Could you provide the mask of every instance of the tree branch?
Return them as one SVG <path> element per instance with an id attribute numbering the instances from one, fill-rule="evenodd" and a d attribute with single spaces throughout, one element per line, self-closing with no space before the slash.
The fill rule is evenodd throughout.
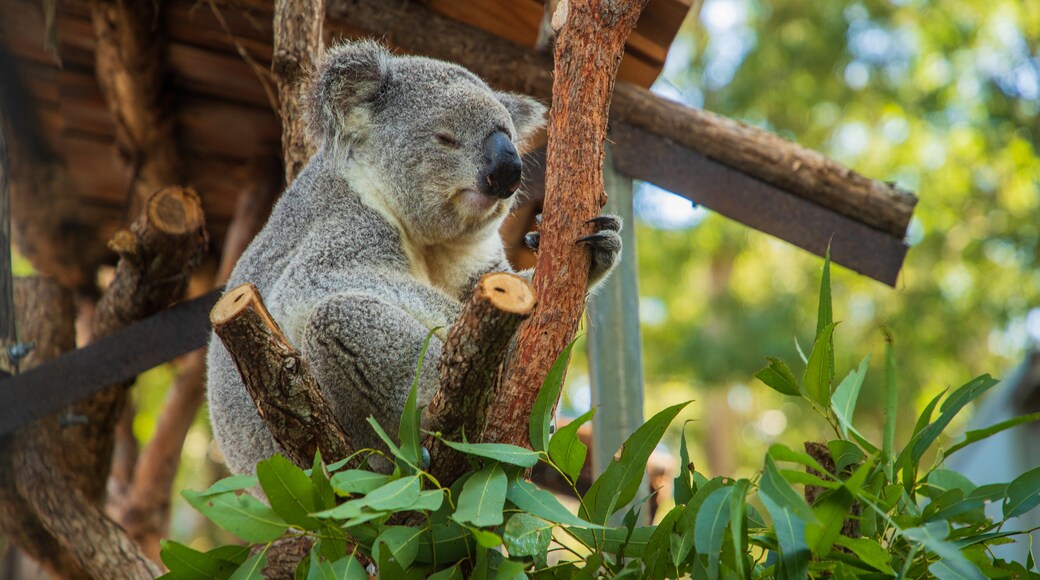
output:
<path id="1" fill-rule="evenodd" d="M 286 183 L 291 183 L 303 168 L 313 153 L 313 146 L 307 136 L 303 105 L 300 96 L 301 82 L 307 72 L 313 68 L 322 51 L 322 25 L 325 14 L 324 0 L 276 0 L 274 14 L 274 39 L 272 68 L 278 91 L 282 129 L 282 145 Z"/>
<path id="2" fill-rule="evenodd" d="M 69 439 L 59 415 L 52 415 L 31 423 L 4 440 L 3 469 L 3 527 L 33 557 L 40 559 L 64 577 L 125 578 L 152 578 L 161 573 L 161 569 L 146 558 L 120 527 L 105 516 L 98 501 L 84 493 L 68 459 L 78 451 L 69 447 Z M 33 367 L 75 347 L 74 310 L 70 294 L 55 282 L 40 278 L 18 280 L 15 289 L 25 339 L 36 342 L 36 349 L 23 362 L 23 368 Z M 13 515 L 6 500 L 15 494 L 23 500 Z M 18 514 L 18 520 L 8 519 Z"/>
<path id="3" fill-rule="evenodd" d="M 574 241 L 593 232 L 587 221 L 598 215 L 606 201 L 603 178 L 604 143 L 607 125 L 607 115 L 615 77 L 628 35 L 634 27 L 647 0 L 570 0 L 567 20 L 556 41 L 553 99 L 549 124 L 546 169 L 546 188 L 538 263 L 533 283 L 541 302 L 531 318 L 521 326 L 519 338 L 504 382 L 496 394 L 483 440 L 529 446 L 527 425 L 537 393 L 556 357 L 573 337 L 585 305 L 590 260 L 587 249 Z"/>
<path id="4" fill-rule="evenodd" d="M 354 453 L 354 448 L 321 393 L 307 362 L 291 344 L 267 310 L 255 286 L 246 283 L 229 291 L 214 306 L 210 316 L 215 332 L 229 352 L 258 411 L 275 440 L 290 460 L 300 467 L 311 468 L 316 450 L 320 450 L 324 459 L 330 462 L 341 460 Z"/>
<path id="5" fill-rule="evenodd" d="M 131 323 L 151 315 L 183 296 L 191 273 L 201 260 L 208 243 L 200 201 L 194 190 L 169 187 L 156 192 L 148 201 L 143 213 L 128 230 L 117 232 L 109 246 L 120 255 L 115 278 L 97 305 L 93 327 L 93 338 L 99 339 Z M 71 413 L 75 423 L 67 429 L 69 442 L 77 451 L 70 455 L 73 472 L 82 478 L 81 485 L 87 496 L 97 501 L 104 498 L 106 480 L 110 469 L 114 427 L 126 400 L 128 383 L 107 388 L 88 400 L 74 406 Z"/>
<path id="6" fill-rule="evenodd" d="M 154 2 L 128 2 L 113 0 L 94 0 L 91 9 L 96 38 L 95 67 L 97 78 L 115 125 L 117 149 L 130 171 L 129 194 L 129 215 L 137 217 L 151 194 L 160 188 L 179 182 L 179 158 L 174 135 L 175 119 L 165 101 L 164 69 L 160 39 L 156 29 L 158 4 Z"/>
<path id="7" fill-rule="evenodd" d="M 459 441 L 464 434 L 471 439 L 483 431 L 489 405 L 518 326 L 532 313 L 536 303 L 535 294 L 526 280 L 513 274 L 499 272 L 485 275 L 477 284 L 471 298 L 449 331 L 439 363 L 440 378 L 439 387 L 427 409 L 424 429 L 439 433 L 448 440 Z M 427 437 L 425 443 L 431 454 L 431 472 L 445 486 L 465 471 L 466 459 L 432 437 Z"/>

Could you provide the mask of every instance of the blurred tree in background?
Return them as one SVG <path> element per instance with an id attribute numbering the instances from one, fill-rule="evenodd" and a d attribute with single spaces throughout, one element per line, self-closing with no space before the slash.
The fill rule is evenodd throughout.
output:
<path id="1" fill-rule="evenodd" d="M 842 376 L 870 351 L 875 353 L 859 411 L 880 426 L 882 325 L 895 336 L 903 425 L 936 393 L 986 371 L 1000 377 L 1040 338 L 1040 271 L 1037 254 L 1040 222 L 1040 160 L 1036 149 L 1040 120 L 1040 0 L 904 0 L 852 2 L 816 2 L 808 0 L 705 0 L 699 19 L 688 21 L 654 90 L 665 96 L 769 129 L 847 164 L 870 177 L 896 182 L 920 197 L 908 240 L 912 246 L 896 290 L 839 267 L 833 269 L 838 376 Z M 815 329 L 815 302 L 821 259 L 655 189 L 643 186 L 636 199 L 648 415 L 671 403 L 693 397 L 690 431 L 708 471 L 726 474 L 760 458 L 766 445 L 778 437 L 791 444 L 823 435 L 823 423 L 779 396 L 751 377 L 769 355 L 797 361 L 796 337 L 807 352 Z M 570 402 L 583 407 L 587 381 L 575 367 Z"/>

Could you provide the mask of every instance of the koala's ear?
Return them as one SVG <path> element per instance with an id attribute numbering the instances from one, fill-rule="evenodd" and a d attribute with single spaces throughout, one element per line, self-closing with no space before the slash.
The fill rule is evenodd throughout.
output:
<path id="1" fill-rule="evenodd" d="M 358 107 L 375 99 L 387 78 L 392 55 L 387 49 L 375 41 L 366 40 L 341 44 L 327 49 L 320 62 L 307 94 L 309 124 L 313 136 L 319 142 L 342 136 L 356 135 L 362 127 L 350 127 L 352 118 Z"/>
<path id="2" fill-rule="evenodd" d="M 500 92 L 495 95 L 509 112 L 521 142 L 526 141 L 538 131 L 545 126 L 545 119 L 546 107 L 536 100 L 527 96 L 517 94 Z"/>

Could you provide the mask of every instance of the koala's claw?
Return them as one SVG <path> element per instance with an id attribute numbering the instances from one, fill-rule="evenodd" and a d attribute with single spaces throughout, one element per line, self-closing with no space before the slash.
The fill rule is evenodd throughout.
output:
<path id="1" fill-rule="evenodd" d="M 622 220 L 619 216 L 607 214 L 609 215 L 600 215 L 589 220 L 585 223 L 590 223 L 595 225 L 601 230 L 608 230 L 616 232 L 620 231 L 622 227 Z"/>
<path id="2" fill-rule="evenodd" d="M 540 226 L 542 222 L 543 216 L 542 212 L 535 215 L 535 221 L 536 225 Z"/>
<path id="3" fill-rule="evenodd" d="M 524 240 L 525 245 L 532 251 L 538 251 L 540 242 L 540 232 L 530 232 L 525 235 Z"/>

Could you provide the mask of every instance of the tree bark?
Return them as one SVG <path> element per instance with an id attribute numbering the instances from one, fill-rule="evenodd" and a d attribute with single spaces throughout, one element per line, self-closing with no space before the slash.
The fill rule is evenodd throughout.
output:
<path id="1" fill-rule="evenodd" d="M 183 295 L 191 274 L 203 256 L 208 240 L 199 198 L 192 190 L 170 187 L 157 192 L 148 200 L 144 212 L 130 228 L 117 233 L 109 247 L 120 254 L 115 277 L 98 304 L 93 327 L 93 338 L 100 339 L 131 323 L 155 313 Z M 81 479 L 80 483 L 86 496 L 99 502 L 104 498 L 106 481 L 110 469 L 115 426 L 127 397 L 128 383 L 109 387 L 88 400 L 73 406 L 71 416 L 77 420 L 67 430 L 69 444 L 77 451 L 70 454 L 73 471 Z"/>
<path id="2" fill-rule="evenodd" d="M 440 378 L 439 387 L 427 409 L 424 428 L 429 431 L 440 432 L 447 440 L 460 441 L 464 435 L 472 440 L 482 432 L 486 423 L 487 411 L 518 327 L 533 312 L 536 302 L 534 291 L 524 279 L 513 274 L 500 272 L 485 275 L 477 284 L 471 298 L 449 331 L 439 363 Z M 444 486 L 465 471 L 466 459 L 433 437 L 427 437 L 425 443 L 431 454 L 431 471 Z"/>
<path id="3" fill-rule="evenodd" d="M 272 68 L 278 91 L 282 129 L 282 145 L 286 183 L 291 183 L 307 163 L 314 151 L 307 134 L 303 104 L 300 98 L 301 83 L 308 71 L 313 69 L 322 52 L 322 26 L 325 14 L 324 0 L 276 0 L 274 14 L 274 39 Z"/>
<path id="4" fill-rule="evenodd" d="M 157 32 L 158 2 L 130 2 L 115 0 L 94 0 L 91 9 L 96 38 L 95 59 L 96 75 L 116 128 L 116 144 L 120 155 L 130 171 L 129 190 L 129 216 L 137 216 L 153 192 L 160 188 L 179 182 L 179 160 L 174 133 L 175 118 L 166 102 L 164 67 L 161 48 L 161 36 Z"/>
<path id="5" fill-rule="evenodd" d="M 553 99 L 549 124 L 546 169 L 546 188 L 538 263 L 533 281 L 540 305 L 529 320 L 521 326 L 518 342 L 505 379 L 491 408 L 484 440 L 530 446 L 527 427 L 535 398 L 556 357 L 573 337 L 585 305 L 590 258 L 586 247 L 575 243 L 578 238 L 593 233 L 589 220 L 597 216 L 606 201 L 603 178 L 607 116 L 615 75 L 623 53 L 625 42 L 645 4 L 645 0 L 570 0 L 567 20 L 556 41 Z"/>
<path id="6" fill-rule="evenodd" d="M 119 527 L 105 516 L 99 503 L 84 494 L 67 458 L 77 451 L 69 447 L 62 419 L 57 415 L 51 415 L 28 425 L 4 440 L 2 487 L 3 506 L 2 517 L 5 529 L 30 555 L 44 562 L 57 573 L 70 578 L 90 577 L 153 578 L 162 570 L 147 559 Z M 18 280 L 15 294 L 22 317 L 23 340 L 36 342 L 36 348 L 23 362 L 23 368 L 30 368 L 75 347 L 74 308 L 70 294 L 54 282 L 40 278 Z M 20 501 L 14 510 L 7 502 L 12 496 Z"/>
<path id="7" fill-rule="evenodd" d="M 253 284 L 244 284 L 227 292 L 213 308 L 210 317 L 215 332 L 229 352 L 258 411 L 275 440 L 291 461 L 303 468 L 311 468 L 316 451 L 320 450 L 324 459 L 329 462 L 338 461 L 352 454 L 354 449 L 338 420 L 323 397 L 307 363 L 289 341 L 266 309 L 258 292 Z"/>
<path id="8" fill-rule="evenodd" d="M 641 87 L 622 81 L 617 83 L 609 121 L 639 127 L 667 140 L 680 144 L 716 161 L 899 238 L 904 237 L 916 200 L 915 196 L 890 184 L 867 178 L 824 156 L 766 131 L 706 111 L 694 109 L 664 99 Z M 381 0 L 328 0 L 329 28 L 347 24 L 380 36 L 403 50 L 455 62 L 470 69 L 496 88 L 547 98 L 553 94 L 553 64 L 548 57 L 479 29 L 448 19 L 417 3 L 396 3 L 391 7 Z"/>
<path id="9" fill-rule="evenodd" d="M 158 561 L 161 539 L 167 534 L 172 486 L 180 463 L 183 443 L 204 399 L 205 391 L 205 350 L 201 349 L 190 353 L 183 358 L 160 415 L 154 437 L 143 450 L 137 463 L 125 502 L 119 507 L 117 519 L 150 558 Z M 224 240 L 223 251 L 214 286 L 219 287 L 225 284 L 237 260 L 255 234 L 262 228 L 276 196 L 277 187 L 274 182 L 277 176 L 260 171 L 262 175 L 255 184 L 240 195 L 236 211 Z"/>

